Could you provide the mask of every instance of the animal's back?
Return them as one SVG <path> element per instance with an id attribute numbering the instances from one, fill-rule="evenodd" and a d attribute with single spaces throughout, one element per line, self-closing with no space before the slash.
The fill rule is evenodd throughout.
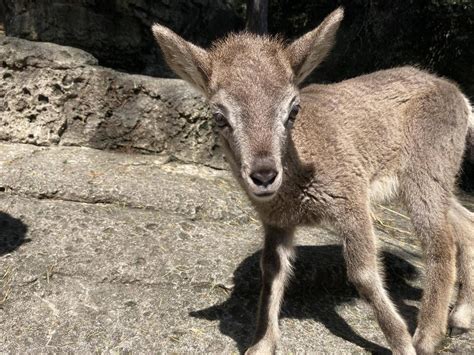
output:
<path id="1" fill-rule="evenodd" d="M 302 160 L 318 164 L 318 159 L 323 159 L 326 166 L 332 166 L 337 170 L 342 168 L 359 170 L 371 181 L 386 177 L 395 176 L 407 166 L 414 163 L 414 157 L 419 161 L 421 157 L 425 157 L 426 169 L 435 170 L 435 174 L 449 168 L 450 181 L 457 172 L 464 148 L 470 108 L 465 98 L 456 85 L 448 81 L 412 67 L 402 67 L 377 72 L 328 85 L 311 85 L 304 88 L 301 93 L 302 107 L 301 117 L 294 130 L 293 137 Z"/>

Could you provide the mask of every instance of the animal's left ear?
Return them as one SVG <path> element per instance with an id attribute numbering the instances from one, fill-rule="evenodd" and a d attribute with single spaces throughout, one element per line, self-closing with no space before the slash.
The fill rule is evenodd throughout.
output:
<path id="1" fill-rule="evenodd" d="M 315 29 L 296 40 L 286 48 L 286 53 L 292 67 L 295 77 L 295 83 L 299 84 L 321 63 L 331 50 L 333 46 L 337 31 L 344 15 L 344 9 L 340 7 L 327 16 L 321 24 Z"/>
<path id="2" fill-rule="evenodd" d="M 156 24 L 152 28 L 153 34 L 161 49 L 167 63 L 176 74 L 191 84 L 205 94 L 207 93 L 211 69 L 210 59 L 206 50 L 190 43 L 166 27 Z"/>

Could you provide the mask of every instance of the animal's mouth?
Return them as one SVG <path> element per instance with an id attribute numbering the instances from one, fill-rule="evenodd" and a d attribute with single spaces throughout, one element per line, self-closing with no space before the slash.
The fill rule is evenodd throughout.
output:
<path id="1" fill-rule="evenodd" d="M 255 196 L 259 198 L 266 198 L 276 195 L 276 191 L 271 191 L 269 192 L 264 192 L 258 193 L 254 193 Z"/>
<path id="2" fill-rule="evenodd" d="M 255 200 L 263 202 L 272 200 L 277 194 L 277 191 L 273 191 L 269 192 L 261 192 L 257 193 L 253 192 L 252 194 Z"/>
<path id="3" fill-rule="evenodd" d="M 270 192 L 256 193 L 254 194 L 258 197 L 265 197 L 274 195 L 277 192 L 273 192 L 274 191 Z"/>
<path id="4" fill-rule="evenodd" d="M 255 201 L 264 202 L 272 200 L 278 193 L 280 189 L 281 183 L 281 179 L 277 179 L 279 180 L 273 185 L 265 188 L 254 186 L 256 185 L 250 185 L 248 189 L 252 197 Z"/>

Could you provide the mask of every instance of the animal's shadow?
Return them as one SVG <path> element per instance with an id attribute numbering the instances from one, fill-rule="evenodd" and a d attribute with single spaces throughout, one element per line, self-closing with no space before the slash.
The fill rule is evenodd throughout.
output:
<path id="1" fill-rule="evenodd" d="M 6 213 L 0 212 L 0 256 L 10 253 L 14 251 L 22 244 L 29 241 L 29 240 L 25 238 L 28 228 L 21 220 L 13 217 Z"/>
<path id="2" fill-rule="evenodd" d="M 338 305 L 354 300 L 358 295 L 354 287 L 348 282 L 341 247 L 336 244 L 326 246 L 301 246 L 296 248 L 297 256 L 295 263 L 294 276 L 285 293 L 285 298 L 280 317 L 285 318 L 312 319 L 323 324 L 333 334 L 376 354 L 389 354 L 389 350 L 366 339 L 357 334 L 335 310 Z M 190 315 L 194 317 L 220 321 L 219 328 L 222 333 L 233 338 L 242 353 L 251 343 L 256 322 L 255 318 L 259 294 L 260 282 L 259 261 L 260 251 L 243 260 L 234 273 L 234 287 L 230 296 L 224 303 L 212 306 L 206 309 L 191 312 Z M 383 252 L 381 256 L 385 267 L 385 277 L 387 287 L 392 298 L 397 305 L 399 310 L 408 323 L 412 334 L 416 326 L 417 308 L 406 304 L 403 300 L 419 300 L 421 296 L 421 290 L 410 285 L 407 281 L 415 279 L 418 273 L 414 266 L 400 257 L 388 252 Z"/>

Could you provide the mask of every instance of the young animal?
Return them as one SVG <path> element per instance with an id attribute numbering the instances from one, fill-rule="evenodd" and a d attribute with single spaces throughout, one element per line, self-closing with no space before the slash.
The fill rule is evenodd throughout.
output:
<path id="1" fill-rule="evenodd" d="M 414 68 L 406 67 L 380 71 L 334 84 L 298 87 L 331 50 L 343 13 L 343 9 L 336 9 L 315 29 L 287 46 L 278 39 L 244 33 L 231 35 L 206 50 L 187 42 L 166 27 L 154 25 L 152 30 L 168 64 L 178 75 L 200 90 L 210 103 L 226 155 L 234 174 L 254 205 L 264 226 L 265 236 L 261 263 L 262 285 L 255 342 L 247 354 L 274 352 L 279 337 L 278 316 L 285 286 L 289 277 L 293 255 L 293 236 L 296 226 L 330 222 L 341 235 L 348 276 L 360 294 L 371 306 L 394 354 L 433 354 L 448 325 L 459 332 L 470 329 L 472 306 L 471 246 L 474 235 L 474 214 L 463 208 L 453 195 L 455 178 L 460 166 L 468 130 L 474 130 L 474 123 L 470 105 L 455 84 Z M 371 200 L 393 197 L 396 193 L 404 203 L 423 246 L 426 263 L 425 285 L 415 334 L 412 338 L 385 289 L 378 259 L 370 209 Z M 454 307 L 448 318 L 448 309 L 457 274 L 459 289 Z"/>

